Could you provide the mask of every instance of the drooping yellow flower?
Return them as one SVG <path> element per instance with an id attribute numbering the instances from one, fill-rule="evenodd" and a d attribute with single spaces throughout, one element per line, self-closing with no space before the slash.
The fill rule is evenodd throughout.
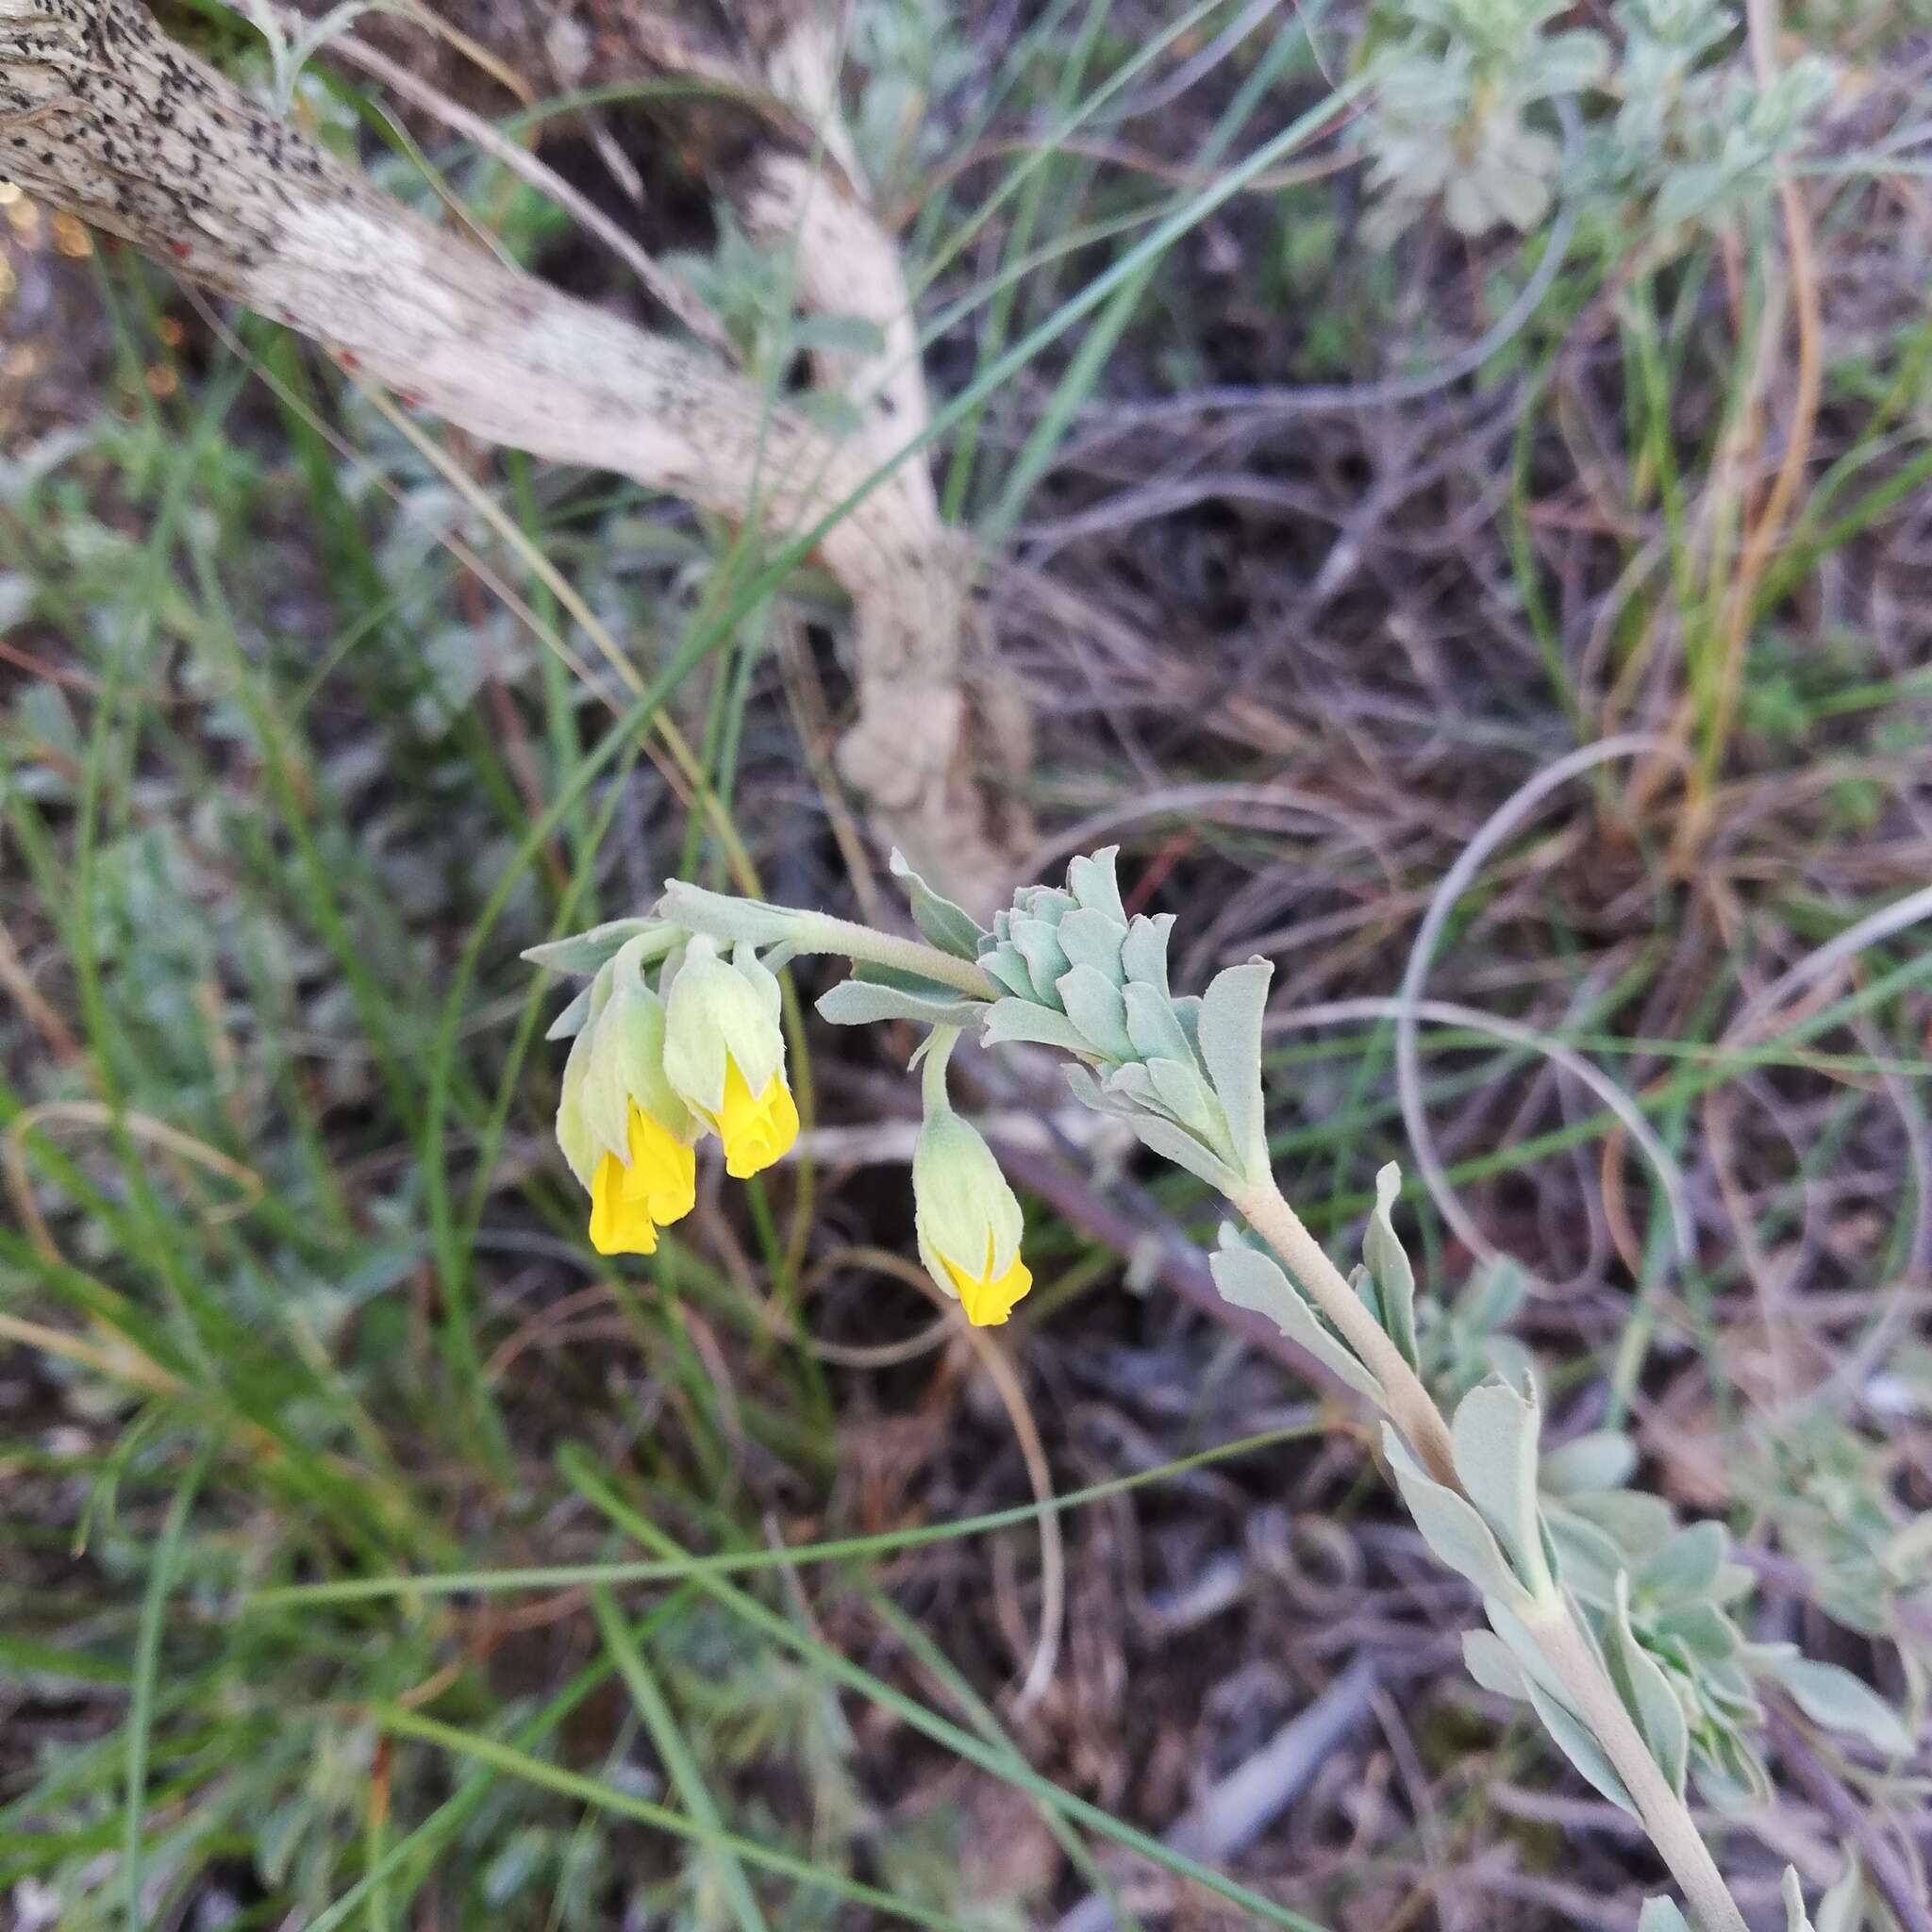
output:
<path id="1" fill-rule="evenodd" d="M 627 946 L 593 981 L 591 1014 L 575 1041 L 563 1078 L 556 1130 L 571 1168 L 591 1195 L 590 1235 L 599 1253 L 654 1253 L 659 1229 L 691 1211 L 695 1200 L 695 1160 L 691 1144 L 699 1126 L 665 1078 L 662 1067 L 665 1017 L 663 1004 L 644 981 L 637 952 Z"/>
<path id="2" fill-rule="evenodd" d="M 921 1257 L 938 1286 L 959 1302 L 973 1325 L 1002 1325 L 1033 1283 L 1020 1254 L 1024 1220 L 1018 1202 L 981 1135 L 945 1105 L 930 1105 L 914 1151 L 913 1178 L 916 1229 Z"/>
<path id="3" fill-rule="evenodd" d="M 695 1152 L 634 1102 L 629 1105 L 626 1136 L 628 1160 L 606 1151 L 599 1159 L 591 1182 L 591 1239 L 600 1254 L 634 1253 L 647 1256 L 657 1249 L 658 1230 L 691 1211 L 695 1199 Z"/>
<path id="4" fill-rule="evenodd" d="M 800 1127 L 797 1112 L 786 1080 L 777 982 L 747 944 L 740 946 L 731 961 L 721 958 L 709 938 L 694 936 L 670 985 L 662 1067 L 680 1099 L 724 1143 L 727 1172 L 735 1178 L 748 1178 L 779 1159 L 792 1146 Z"/>
<path id="5" fill-rule="evenodd" d="M 727 1065 L 723 1104 L 713 1123 L 723 1141 L 727 1174 L 736 1178 L 747 1178 L 778 1160 L 795 1141 L 799 1129 L 798 1112 L 781 1072 L 772 1074 L 761 1093 L 755 1097 L 734 1060 Z"/>
<path id="6" fill-rule="evenodd" d="M 995 1274 L 994 1246 L 990 1235 L 986 1253 L 977 1274 L 971 1274 L 950 1257 L 941 1252 L 939 1257 L 971 1324 L 976 1326 L 1005 1324 L 1014 1306 L 1028 1292 L 1032 1285 L 1032 1274 L 1016 1252 L 1003 1273 Z"/>

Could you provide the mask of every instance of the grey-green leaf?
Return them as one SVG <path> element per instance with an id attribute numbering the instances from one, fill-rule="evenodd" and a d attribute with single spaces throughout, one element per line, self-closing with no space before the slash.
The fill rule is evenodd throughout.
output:
<path id="1" fill-rule="evenodd" d="M 1683 1912 L 1674 1902 L 1665 1897 L 1653 1897 L 1644 1902 L 1640 1914 L 1637 1932 L 1691 1932 Z"/>
<path id="2" fill-rule="evenodd" d="M 962 908 L 930 889 L 896 848 L 889 858 L 890 870 L 906 890 L 913 921 L 924 937 L 935 946 L 967 961 L 975 959 L 985 932 Z"/>
<path id="3" fill-rule="evenodd" d="M 1508 1647 L 1494 1633 L 1485 1630 L 1471 1630 L 1464 1633 L 1462 1641 L 1466 1665 L 1471 1675 L 1479 1686 L 1491 1693 L 1524 1702 L 1529 1695 L 1527 1681 Z"/>
<path id="4" fill-rule="evenodd" d="M 972 1026 L 987 1009 L 986 1004 L 958 996 L 939 998 L 872 981 L 853 977 L 832 987 L 816 1004 L 816 1011 L 830 1024 L 845 1025 L 865 1024 L 895 1020 L 958 1027 Z"/>
<path id="5" fill-rule="evenodd" d="M 1636 1583 L 1643 1595 L 1668 1603 L 1694 1601 L 1706 1595 L 1717 1580 L 1728 1551 L 1728 1537 L 1724 1525 L 1716 1521 L 1703 1521 L 1677 1530 L 1662 1549 L 1643 1562 L 1636 1574 Z"/>
<path id="6" fill-rule="evenodd" d="M 1688 1761 L 1689 1731 L 1685 1714 L 1662 1670 L 1639 1642 L 1629 1619 L 1627 1576 L 1620 1575 L 1612 1613 L 1605 1633 L 1606 1662 L 1620 1697 L 1674 1790 L 1682 1795 Z"/>
<path id="7" fill-rule="evenodd" d="M 1103 913 L 1083 908 L 1065 914 L 1056 930 L 1058 941 L 1071 965 L 1088 965 L 1118 987 L 1126 978 L 1121 960 L 1122 944 L 1127 930 Z"/>
<path id="8" fill-rule="evenodd" d="M 1094 1052 L 1115 1061 L 1132 1060 L 1136 1056 L 1126 1026 L 1124 1005 L 1120 988 L 1091 965 L 1081 964 L 1073 967 L 1058 981 L 1056 989 L 1066 1012 Z"/>
<path id="9" fill-rule="evenodd" d="M 1415 1281 L 1411 1266 L 1392 1225 L 1391 1208 L 1400 1191 L 1400 1169 L 1392 1162 L 1384 1166 L 1376 1175 L 1376 1203 L 1363 1238 L 1363 1258 L 1379 1291 L 1384 1325 L 1411 1367 L 1420 1363 L 1414 1311 Z"/>
<path id="10" fill-rule="evenodd" d="M 1023 958 L 1035 992 L 1046 1005 L 1058 1004 L 1055 984 L 1066 973 L 1071 963 L 1059 941 L 1058 927 L 1043 921 L 1017 916 L 1010 921 L 1008 931 L 1010 943 Z"/>
<path id="11" fill-rule="evenodd" d="M 1202 1077 L 1190 1061 L 1153 1058 L 1145 1063 L 1158 1104 L 1189 1128 L 1224 1153 L 1232 1153 L 1225 1145 L 1226 1130 L 1219 1107 Z"/>
<path id="12" fill-rule="evenodd" d="M 1002 998 L 984 1010 L 982 1041 L 990 1046 L 1021 1042 L 1044 1045 L 1089 1057 L 1093 1051 L 1073 1021 L 1062 1013 L 1023 998 Z"/>
<path id="13" fill-rule="evenodd" d="M 774 944 L 791 937 L 804 915 L 791 908 L 771 906 L 758 901 L 714 892 L 680 880 L 668 881 L 658 908 L 658 917 L 686 930 L 733 941 L 745 941 L 757 946 Z"/>
<path id="14" fill-rule="evenodd" d="M 1121 947 L 1121 962 L 1129 981 L 1143 982 L 1164 997 L 1170 991 L 1167 965 L 1168 938 L 1175 918 L 1171 913 L 1153 916 L 1136 915 L 1129 924 L 1128 934 Z"/>
<path id="15" fill-rule="evenodd" d="M 1628 1437 L 1614 1430 L 1591 1431 L 1542 1455 L 1540 1466 L 1540 1486 L 1546 1493 L 1561 1497 L 1578 1492 L 1616 1490 L 1627 1482 L 1637 1464 L 1637 1450 Z"/>
<path id="16" fill-rule="evenodd" d="M 1463 1489 L 1491 1528 L 1524 1586 L 1534 1594 L 1542 1594 L 1548 1586 L 1538 1511 L 1537 1478 L 1540 1416 L 1537 1405 L 1498 1381 L 1482 1384 L 1464 1397 L 1456 1411 L 1452 1426 L 1453 1457 Z"/>
<path id="17" fill-rule="evenodd" d="M 651 957 L 659 957 L 678 941 L 678 933 L 652 918 L 638 916 L 609 922 L 581 933 L 528 948 L 519 957 L 545 970 L 574 975 L 593 974 L 629 941 L 647 936 L 653 941 Z M 662 946 L 654 944 L 658 936 L 662 939 Z"/>
<path id="18" fill-rule="evenodd" d="M 1141 1117 L 1142 1110 L 1131 1098 L 1118 1090 L 1111 1079 L 1104 1083 L 1088 1064 L 1076 1062 L 1064 1069 L 1069 1087 L 1079 1103 L 1108 1117 L 1130 1121 Z"/>
<path id="19" fill-rule="evenodd" d="M 1136 1110 L 1124 1116 L 1143 1146 L 1175 1164 L 1224 1193 L 1239 1183 L 1240 1176 L 1192 1135 L 1170 1122 Z"/>
<path id="20" fill-rule="evenodd" d="M 1203 1063 L 1228 1121 L 1234 1149 L 1249 1179 L 1264 1179 L 1269 1168 L 1261 1079 L 1262 1022 L 1273 965 L 1258 958 L 1223 971 L 1209 984 L 1199 1013 L 1199 1046 Z"/>
<path id="21" fill-rule="evenodd" d="M 1676 1529 L 1674 1515 L 1663 1500 L 1641 1491 L 1620 1490 L 1568 1497 L 1566 1507 L 1576 1515 L 1595 1524 L 1618 1543 L 1634 1570 L 1664 1548 Z"/>
<path id="22" fill-rule="evenodd" d="M 1017 946 L 1009 941 L 1002 941 L 982 954 L 979 963 L 994 981 L 1018 999 L 1052 1007 L 1056 1004 L 1049 986 L 1043 991 L 1034 984 L 1026 959 Z"/>
<path id="23" fill-rule="evenodd" d="M 1162 991 L 1142 981 L 1129 980 L 1123 990 L 1127 1031 L 1137 1055 L 1145 1059 L 1165 1058 L 1184 1064 L 1192 1064 L 1193 1051 L 1170 1001 Z"/>
<path id="24" fill-rule="evenodd" d="M 593 984 L 586 984 L 572 999 L 546 1029 L 545 1040 L 552 1041 L 573 1038 L 582 1030 L 590 1017 L 593 988 Z"/>
<path id="25" fill-rule="evenodd" d="M 1799 1657 L 1774 1659 L 1770 1671 L 1810 1720 L 1829 1730 L 1859 1737 L 1886 1757 L 1905 1757 L 1914 1749 L 1914 1739 L 1891 1707 L 1853 1674 L 1836 1665 Z"/>
<path id="26" fill-rule="evenodd" d="M 1321 1321 L 1278 1264 L 1270 1257 L 1240 1241 L 1227 1227 L 1223 1229 L 1223 1245 L 1209 1258 L 1215 1284 L 1224 1300 L 1265 1316 L 1308 1354 L 1316 1357 L 1341 1380 L 1380 1406 L 1387 1406 L 1379 1381 Z"/>
<path id="27" fill-rule="evenodd" d="M 1485 1594 L 1508 1602 L 1519 1602 L 1524 1595 L 1491 1530 L 1475 1508 L 1459 1494 L 1428 1475 L 1409 1452 L 1391 1424 L 1383 1424 L 1384 1449 L 1403 1500 L 1432 1553 L 1447 1567 L 1469 1579 Z"/>
<path id="28" fill-rule="evenodd" d="M 1579 1717 L 1530 1678 L 1525 1682 L 1531 1704 L 1552 1739 L 1576 1770 L 1602 1795 L 1633 1817 L 1640 1815 L 1635 1804 L 1604 1751 Z"/>
<path id="29" fill-rule="evenodd" d="M 1119 926 L 1124 928 L 1128 923 L 1119 890 L 1116 874 L 1117 846 L 1108 846 L 1091 855 L 1073 858 L 1068 867 L 1067 887 L 1080 906 L 1104 914 Z"/>

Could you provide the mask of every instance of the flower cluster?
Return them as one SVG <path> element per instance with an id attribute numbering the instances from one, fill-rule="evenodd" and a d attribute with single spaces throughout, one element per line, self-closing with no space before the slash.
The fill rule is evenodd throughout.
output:
<path id="1" fill-rule="evenodd" d="M 633 919 L 534 951 L 538 963 L 591 974 L 591 983 L 552 1029 L 551 1038 L 575 1034 L 562 1080 L 556 1132 L 567 1162 L 591 1197 L 590 1236 L 600 1254 L 652 1254 L 660 1229 L 690 1212 L 695 1202 L 695 1142 L 708 1132 L 722 1141 L 727 1174 L 745 1179 L 780 1159 L 797 1137 L 799 1120 L 786 1077 L 777 980 L 750 945 L 741 942 L 727 958 L 713 939 L 651 920 Z"/>

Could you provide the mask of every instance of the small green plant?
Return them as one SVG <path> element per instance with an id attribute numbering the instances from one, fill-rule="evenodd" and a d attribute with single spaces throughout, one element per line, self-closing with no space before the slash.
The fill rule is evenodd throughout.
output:
<path id="1" fill-rule="evenodd" d="M 906 1021 L 921 1026 L 924 1122 L 912 1169 L 920 1253 L 935 1283 L 976 1324 L 1004 1323 L 1032 1279 L 1020 1257 L 1021 1210 L 985 1142 L 950 1107 L 946 1063 L 959 1034 L 1062 1052 L 1078 1100 L 1126 1124 L 1148 1149 L 1216 1188 L 1247 1225 L 1224 1227 L 1211 1270 L 1224 1298 L 1261 1314 L 1384 1414 L 1383 1451 L 1401 1496 L 1434 1555 L 1480 1591 L 1490 1626 L 1466 1638 L 1471 1672 L 1487 1689 L 1527 1704 L 1583 1777 L 1642 1823 L 1707 1932 L 1741 1932 L 1744 1923 L 1685 1804 L 1689 1778 L 1715 1802 L 1746 1802 L 1767 1789 L 1751 1736 L 1764 1716 L 1757 1690 L 1774 1682 L 1815 1722 L 1903 1755 L 1911 1738 L 1890 1707 L 1847 1672 L 1744 1638 L 1729 1612 L 1751 1586 L 1716 1523 L 1680 1525 L 1663 1501 L 1625 1486 L 1636 1460 L 1628 1441 L 1607 1431 L 1541 1454 L 1541 1400 L 1530 1358 L 1500 1333 L 1521 1290 L 1492 1278 L 1442 1312 L 1420 1314 L 1415 1274 L 1392 1223 L 1399 1172 L 1383 1168 L 1357 1269 L 1344 1277 L 1281 1193 L 1272 1174 L 1260 1071 L 1263 1009 L 1273 967 L 1260 958 L 1222 971 L 1200 996 L 1174 991 L 1166 964 L 1172 918 L 1127 914 L 1109 850 L 1072 860 L 1064 887 L 1027 887 L 987 930 L 893 858 L 924 943 L 829 917 L 671 884 L 651 918 L 625 920 L 534 950 L 536 962 L 591 976 L 554 1031 L 576 1033 L 558 1130 L 579 1176 L 594 1158 L 592 1239 L 612 1198 L 653 1200 L 662 1174 L 682 1164 L 699 1135 L 717 1133 L 733 1174 L 769 1164 L 796 1132 L 734 1126 L 729 1094 L 771 1119 L 783 1080 L 774 970 L 799 954 L 845 956 L 855 972 L 818 1001 L 820 1015 L 840 1025 Z M 1675 1906 L 1654 1900 L 1644 1921 L 1654 1932 L 1685 1923 Z M 1792 1932 L 1808 1924 L 1793 1874 L 1785 1889 Z M 644 961 L 662 962 L 658 993 L 641 979 Z M 649 1252 L 656 1229 L 644 1216 L 633 1244 Z M 1445 1416 L 1429 1384 L 1457 1398 Z M 656 1137 L 634 1137 L 641 1108 Z"/>
<path id="2" fill-rule="evenodd" d="M 1369 239 L 1391 242 L 1438 201 L 1451 226 L 1471 237 L 1506 225 L 1524 233 L 1542 221 L 1558 193 L 1621 227 L 1634 217 L 1673 251 L 1699 228 L 1719 228 L 1764 194 L 1805 139 L 1832 89 L 1830 63 L 1807 54 L 1762 80 L 1744 56 L 1741 17 L 1720 0 L 1619 0 L 1611 10 L 1614 36 L 1581 27 L 1549 30 L 1569 9 L 1557 0 L 1424 0 L 1380 32 L 1366 61 L 1374 89 L 1356 137 L 1370 158 L 1370 182 L 1376 194 Z M 1588 100 L 1593 118 L 1574 117 L 1575 140 L 1558 141 L 1552 103 Z"/>

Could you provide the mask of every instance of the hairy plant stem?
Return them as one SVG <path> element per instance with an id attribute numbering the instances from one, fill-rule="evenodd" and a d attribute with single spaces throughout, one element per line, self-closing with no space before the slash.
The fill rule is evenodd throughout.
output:
<path id="1" fill-rule="evenodd" d="M 978 999 L 991 1001 L 999 997 L 1001 991 L 980 966 L 924 942 L 883 932 L 859 924 L 821 913 L 801 912 L 787 937 L 790 944 L 799 953 L 841 955 L 855 961 L 919 974 Z"/>
<path id="2" fill-rule="evenodd" d="M 1648 1837 L 1672 1873 L 1704 1932 L 1747 1932 L 1746 1924 L 1685 1804 L 1668 1781 L 1624 1706 L 1568 1598 L 1554 1594 L 1523 1614 L 1542 1656 L 1564 1689 L 1568 1702 L 1589 1726 L 1636 1804 Z M 1436 1480 L 1462 1492 L 1454 1466 L 1450 1427 L 1417 1374 L 1270 1177 L 1230 1190 L 1227 1198 L 1288 1265 L 1291 1275 L 1379 1381 L 1391 1420 Z"/>
<path id="3" fill-rule="evenodd" d="M 1228 1199 L 1287 1263 L 1291 1274 L 1380 1383 L 1391 1419 L 1429 1473 L 1439 1481 L 1456 1488 L 1449 1427 L 1419 1377 L 1272 1180 L 1268 1178 L 1229 1191 Z"/>

